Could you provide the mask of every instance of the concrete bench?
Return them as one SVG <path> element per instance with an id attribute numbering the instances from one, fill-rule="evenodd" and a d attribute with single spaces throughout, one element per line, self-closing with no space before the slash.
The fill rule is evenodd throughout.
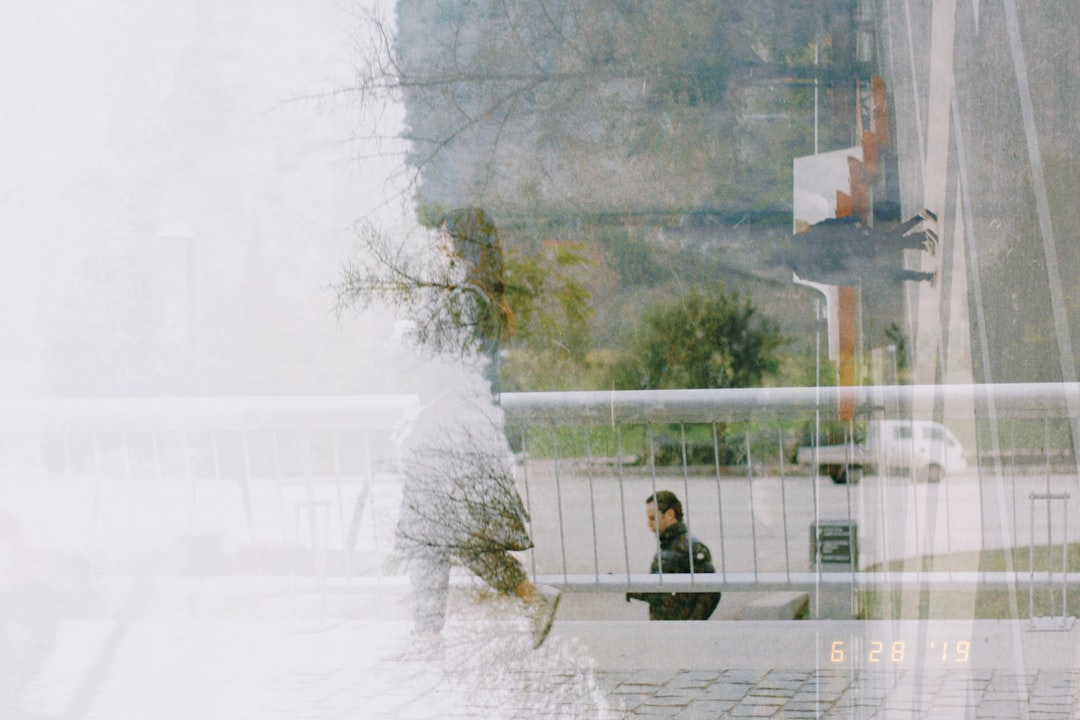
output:
<path id="1" fill-rule="evenodd" d="M 742 620 L 769 620 L 804 619 L 808 617 L 809 609 L 809 598 L 807 592 L 790 591 L 792 592 L 775 592 L 764 596 L 745 606 L 742 612 Z"/>

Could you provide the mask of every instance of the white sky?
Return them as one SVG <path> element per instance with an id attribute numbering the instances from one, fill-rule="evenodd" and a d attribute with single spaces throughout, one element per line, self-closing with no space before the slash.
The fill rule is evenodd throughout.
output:
<path id="1" fill-rule="evenodd" d="M 350 97 L 311 98 L 347 86 L 357 54 L 353 44 L 359 22 L 357 4 L 332 0 L 235 0 L 226 4 L 207 0 L 100 0 L 96 2 L 16 3 L 7 8 L 0 29 L 0 282 L 1 395 L 44 393 L 48 381 L 41 348 L 71 325 L 112 348 L 111 333 L 132 333 L 132 308 L 157 308 L 149 316 L 162 343 L 182 343 L 184 243 L 167 238 L 188 227 L 196 244 L 199 330 L 209 335 L 251 332 L 251 358 L 229 357 L 228 362 L 282 366 L 282 392 L 350 390 L 326 379 L 329 363 L 346 375 L 368 327 L 351 318 L 340 327 L 329 312 L 334 297 L 327 289 L 352 246 L 352 223 L 376 212 L 381 225 L 401 223 L 400 202 L 381 208 L 397 191 L 386 184 L 397 168 L 392 157 L 379 164 L 357 160 L 371 150 L 347 139 L 364 128 Z M 249 307 L 251 283 L 272 287 L 280 303 L 306 320 L 257 316 L 258 308 Z M 393 133 L 401 113 L 389 107 L 383 130 Z M 311 360 L 311 379 L 297 369 Z M 268 370 L 262 393 L 276 377 Z M 298 324 L 305 337 L 288 337 Z"/>

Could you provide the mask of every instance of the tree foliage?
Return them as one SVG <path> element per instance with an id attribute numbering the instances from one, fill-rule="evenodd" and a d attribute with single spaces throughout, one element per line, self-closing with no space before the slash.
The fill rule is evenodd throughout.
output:
<path id="1" fill-rule="evenodd" d="M 500 351 L 510 345 L 546 351 L 556 347 L 575 358 L 583 359 L 589 344 L 590 296 L 577 279 L 587 261 L 572 243 L 545 243 L 537 253 L 523 253 L 506 248 L 489 216 L 480 209 L 472 208 L 445 213 L 428 213 L 421 215 L 431 230 L 421 243 L 397 242 L 368 225 L 360 228 L 360 248 L 346 264 L 336 288 L 339 313 L 349 308 L 365 309 L 380 303 L 400 309 L 411 322 L 411 340 L 419 349 L 433 355 L 482 356 L 497 362 Z"/>
<path id="2" fill-rule="evenodd" d="M 579 274 L 587 269 L 588 261 L 578 243 L 550 241 L 542 244 L 536 253 L 508 253 L 507 266 L 508 292 L 512 307 L 516 308 L 518 334 L 513 344 L 537 352 L 556 351 L 576 362 L 583 362 L 590 345 L 589 323 L 593 314 L 590 294 L 579 281 Z"/>
<path id="3" fill-rule="evenodd" d="M 642 329 L 634 341 L 632 349 L 613 366 L 611 379 L 614 386 L 620 389 L 730 388 L 758 386 L 766 375 L 777 371 L 780 366 L 778 351 L 783 343 L 776 321 L 758 316 L 750 300 L 743 300 L 735 293 L 727 294 L 721 285 L 702 290 L 696 289 L 674 302 L 657 305 L 647 311 Z"/>

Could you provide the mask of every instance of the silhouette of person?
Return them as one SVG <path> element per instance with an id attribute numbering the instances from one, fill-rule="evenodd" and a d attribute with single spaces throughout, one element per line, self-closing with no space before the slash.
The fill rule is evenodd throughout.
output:
<path id="1" fill-rule="evenodd" d="M 831 218 L 818 223 L 791 238 L 785 259 L 793 271 L 802 279 L 826 284 L 876 286 L 887 284 L 895 285 L 908 281 L 935 282 L 936 273 L 904 269 L 902 251 L 906 249 L 924 250 L 935 254 L 938 237 L 930 226 L 936 219 L 932 212 L 925 211 L 919 215 L 894 227 L 871 227 L 857 217 Z M 923 229 L 915 230 L 922 223 Z"/>

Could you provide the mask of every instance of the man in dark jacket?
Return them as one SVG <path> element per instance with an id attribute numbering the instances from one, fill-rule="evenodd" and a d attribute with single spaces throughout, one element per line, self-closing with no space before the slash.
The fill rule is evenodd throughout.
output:
<path id="1" fill-rule="evenodd" d="M 683 512 L 680 502 L 673 492 L 663 490 L 646 499 L 648 527 L 658 537 L 659 547 L 653 558 L 650 571 L 654 573 L 715 573 L 709 548 L 691 535 L 683 519 Z M 708 620 L 721 599 L 721 593 L 699 592 L 663 592 L 659 593 L 627 593 L 627 600 L 636 599 L 649 603 L 649 620 Z"/>

